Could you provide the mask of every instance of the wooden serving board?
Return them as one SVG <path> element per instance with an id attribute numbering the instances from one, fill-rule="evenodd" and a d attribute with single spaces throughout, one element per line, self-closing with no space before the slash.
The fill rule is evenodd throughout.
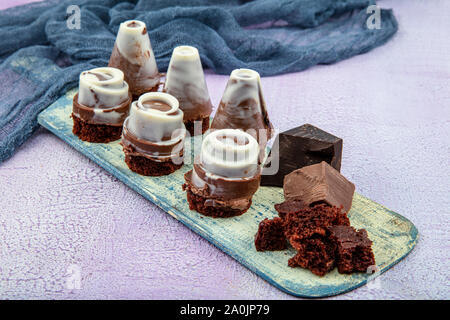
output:
<path id="1" fill-rule="evenodd" d="M 217 219 L 205 217 L 194 211 L 189 210 L 186 196 L 181 187 L 184 182 L 183 174 L 192 168 L 192 164 L 186 164 L 179 170 L 170 175 L 162 177 L 144 177 L 130 171 L 124 161 L 124 155 L 118 141 L 106 144 L 94 144 L 81 141 L 72 132 L 72 121 L 70 117 L 73 97 L 77 91 L 71 90 L 40 114 L 38 120 L 40 124 L 105 169 L 131 188 L 160 207 L 173 217 L 279 289 L 293 295 L 303 297 L 322 297 L 336 295 L 360 287 L 374 276 L 359 273 L 348 275 L 339 274 L 336 269 L 323 277 L 316 276 L 306 269 L 287 267 L 288 259 L 296 253 L 293 249 L 275 252 L 256 252 L 254 245 L 254 237 L 260 221 L 265 218 L 271 218 L 277 215 L 273 205 L 283 201 L 283 193 L 281 188 L 271 187 L 260 187 L 254 196 L 251 208 L 242 216 L 224 219 Z M 352 225 L 357 228 L 365 228 L 373 242 L 373 248 L 379 273 L 383 273 L 404 258 L 414 247 L 418 238 L 418 230 L 408 219 L 360 195 L 355 193 L 352 208 L 349 214 Z M 200 144 L 201 136 L 187 140 L 187 149 L 194 143 Z"/>

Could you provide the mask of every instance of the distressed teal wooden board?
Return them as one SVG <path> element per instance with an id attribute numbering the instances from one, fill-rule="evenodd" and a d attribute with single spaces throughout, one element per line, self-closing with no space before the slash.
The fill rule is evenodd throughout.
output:
<path id="1" fill-rule="evenodd" d="M 228 254 L 245 266 L 278 288 L 292 295 L 304 297 L 322 297 L 335 295 L 352 290 L 363 285 L 367 282 L 369 275 L 365 274 L 341 275 L 335 270 L 323 277 L 316 276 L 307 270 L 287 267 L 288 259 L 296 253 L 292 249 L 282 252 L 256 252 L 253 242 L 259 222 L 266 217 L 271 218 L 277 214 L 272 205 L 283 201 L 282 188 L 261 187 L 253 198 L 253 206 L 242 216 L 226 219 L 215 219 L 202 216 L 196 212 L 189 210 L 185 195 L 181 188 L 184 173 L 191 169 L 192 165 L 186 165 L 171 175 L 163 177 L 144 177 L 130 171 L 124 162 L 124 155 L 118 141 L 107 144 L 94 144 L 83 142 L 71 133 L 72 121 L 70 117 L 73 97 L 76 91 L 71 90 L 39 115 L 39 123 L 104 168 L 137 192 L 160 207 L 172 216 Z M 385 272 L 409 253 L 417 243 L 418 231 L 410 221 L 398 214 L 358 194 L 354 195 L 352 210 L 349 214 L 352 225 L 358 228 L 366 228 L 372 242 L 377 265 L 381 273 Z M 200 143 L 199 136 L 196 140 L 188 141 L 187 144 Z"/>

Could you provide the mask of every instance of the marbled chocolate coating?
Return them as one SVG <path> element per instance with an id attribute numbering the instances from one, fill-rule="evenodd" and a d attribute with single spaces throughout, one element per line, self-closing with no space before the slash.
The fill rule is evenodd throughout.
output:
<path id="1" fill-rule="evenodd" d="M 110 59 L 109 66 L 118 68 L 124 72 L 126 81 L 129 83 L 131 92 L 134 96 L 138 96 L 153 89 L 158 87 L 160 79 L 160 75 L 157 66 L 145 23 L 137 20 L 130 20 L 121 23 Z"/>
<path id="2" fill-rule="evenodd" d="M 264 147 L 273 134 L 273 127 L 268 117 L 265 102 L 262 93 L 260 78 L 259 74 L 255 71 L 250 69 L 237 69 L 232 71 L 228 82 L 224 92 L 218 109 L 211 125 L 211 129 L 223 129 L 230 128 L 243 130 L 249 133 L 258 140 L 259 144 Z"/>
<path id="3" fill-rule="evenodd" d="M 108 67 L 97 68 L 82 72 L 80 75 L 79 90 L 78 94 L 74 97 L 73 110 L 74 115 L 89 123 L 98 124 L 121 125 L 128 114 L 129 106 L 131 102 L 131 98 L 129 92 L 129 86 L 124 80 L 124 73 L 119 69 Z"/>
<path id="4" fill-rule="evenodd" d="M 212 110 L 212 106 L 203 71 L 198 51 L 195 47 L 187 46 L 179 46 L 174 49 L 172 54 L 167 73 L 164 87 L 164 91 L 176 97 L 180 103 L 180 108 L 184 111 L 184 121 L 191 121 L 201 119 L 210 116 Z"/>
<path id="5" fill-rule="evenodd" d="M 124 127 L 122 139 L 122 143 L 126 152 L 137 154 L 158 160 L 165 160 L 175 154 L 178 155 L 183 152 L 184 140 L 186 134 L 183 122 L 183 112 L 179 108 L 178 100 L 169 94 L 158 92 L 152 92 L 143 95 L 136 101 L 132 103 L 129 116 L 124 123 Z"/>

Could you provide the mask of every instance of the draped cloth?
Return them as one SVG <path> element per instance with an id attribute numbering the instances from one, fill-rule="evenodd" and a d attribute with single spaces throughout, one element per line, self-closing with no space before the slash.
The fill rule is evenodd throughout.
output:
<path id="1" fill-rule="evenodd" d="M 67 90 L 76 86 L 81 71 L 95 67 L 107 65 L 120 23 L 131 18 L 146 22 L 159 70 L 163 71 L 167 68 L 173 48 L 179 45 L 190 45 L 198 48 L 204 66 L 220 74 L 228 74 L 235 68 L 252 68 L 264 76 L 300 71 L 317 64 L 330 64 L 366 52 L 386 42 L 397 31 L 397 22 L 391 10 L 379 10 L 379 25 L 375 28 L 369 26 L 374 22 L 373 0 L 264 0 L 244 1 L 194 0 L 190 1 L 176 0 L 129 1 L 121 0 L 49 0 L 0 11 L 0 162 L 6 160 L 38 128 L 37 115 Z"/>

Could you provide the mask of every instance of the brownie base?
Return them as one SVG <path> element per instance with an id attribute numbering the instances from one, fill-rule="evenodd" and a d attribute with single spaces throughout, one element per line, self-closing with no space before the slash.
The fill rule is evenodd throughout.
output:
<path id="1" fill-rule="evenodd" d="M 106 143 L 117 140 L 121 138 L 122 130 L 122 126 L 114 126 L 102 124 L 91 124 L 83 120 L 76 116 L 72 113 L 73 124 L 73 128 L 72 132 L 82 140 L 84 141 L 96 143 Z"/>
<path id="2" fill-rule="evenodd" d="M 183 163 L 179 164 L 175 164 L 171 161 L 161 162 L 154 161 L 145 157 L 141 156 L 129 155 L 125 155 L 125 161 L 128 166 L 130 170 L 144 176 L 161 176 L 170 174 L 182 167 Z"/>
<path id="3" fill-rule="evenodd" d="M 226 218 L 241 215 L 247 211 L 251 205 L 251 199 L 247 208 L 242 210 L 230 208 L 209 206 L 205 205 L 205 201 L 209 199 L 195 194 L 187 188 L 187 199 L 189 204 L 189 208 L 198 212 L 206 216 L 217 218 Z"/>
<path id="4" fill-rule="evenodd" d="M 205 133 L 209 128 L 210 124 L 210 118 L 208 117 L 204 117 L 206 118 L 196 120 L 188 121 L 184 122 L 186 129 L 190 134 L 192 136 L 194 136 L 194 123 L 197 121 L 202 121 L 202 130 L 201 134 Z"/>

